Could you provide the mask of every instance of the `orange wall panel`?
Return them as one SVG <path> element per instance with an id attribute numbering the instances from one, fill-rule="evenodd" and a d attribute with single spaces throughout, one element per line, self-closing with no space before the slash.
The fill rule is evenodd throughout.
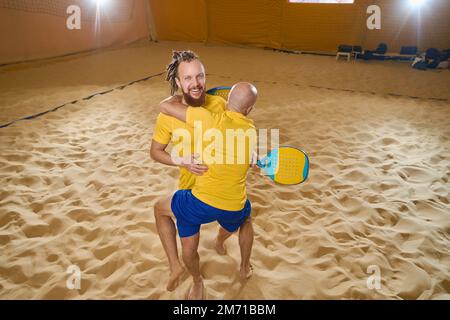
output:
<path id="1" fill-rule="evenodd" d="M 216 43 L 234 44 L 302 50 L 334 52 L 339 44 L 361 45 L 368 49 L 375 49 L 379 42 L 386 42 L 390 52 L 399 52 L 401 46 L 417 45 L 421 50 L 431 47 L 446 49 L 450 47 L 450 0 L 428 0 L 425 6 L 418 10 L 411 7 L 408 0 L 355 0 L 354 4 L 294 4 L 284 0 L 194 0 L 190 1 L 176 0 L 159 1 L 149 0 L 152 6 L 158 36 L 160 40 L 205 41 Z M 367 30 L 366 21 L 369 16 L 366 12 L 368 5 L 378 5 L 381 9 L 381 30 Z"/>
<path id="2" fill-rule="evenodd" d="M 149 32 L 145 7 L 147 0 L 115 0 L 120 2 L 110 1 L 111 7 L 115 4 L 122 10 L 129 8 L 124 19 L 119 19 L 113 23 L 111 17 L 104 15 L 100 21 L 100 28 L 95 26 L 95 20 L 84 18 L 88 13 L 95 16 L 95 12 L 89 12 L 81 11 L 81 29 L 69 30 L 66 26 L 66 21 L 69 14 L 66 14 L 66 5 L 77 4 L 77 1 L 62 1 L 58 3 L 61 7 L 57 14 L 52 14 L 50 6 L 47 14 L 38 8 L 32 8 L 33 2 L 29 2 L 28 11 L 21 10 L 11 8 L 0 7 L 0 64 L 51 57 L 89 50 L 104 47 L 126 44 L 145 37 L 149 36 Z M 119 12 L 112 7 L 108 9 L 112 14 Z M 83 4 L 82 0 L 78 0 L 78 3 Z"/>
<path id="3" fill-rule="evenodd" d="M 168 1 L 154 0 L 149 0 L 152 13 L 156 27 L 156 31 L 158 39 L 163 40 L 193 41 L 197 42 L 201 42 L 205 41 L 207 34 L 207 20 L 206 9 L 204 0 L 172 0 Z"/>

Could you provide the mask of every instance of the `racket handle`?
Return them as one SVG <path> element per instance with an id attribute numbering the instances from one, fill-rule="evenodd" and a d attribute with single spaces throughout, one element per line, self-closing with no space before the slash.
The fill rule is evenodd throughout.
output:
<path id="1" fill-rule="evenodd" d="M 260 160 L 257 160 L 257 163 L 258 167 L 263 168 L 264 167 Z"/>
<path id="2" fill-rule="evenodd" d="M 260 160 L 257 160 L 257 163 L 258 167 L 263 168 L 267 168 L 270 164 L 270 162 L 265 159 L 264 158 L 262 163 Z"/>

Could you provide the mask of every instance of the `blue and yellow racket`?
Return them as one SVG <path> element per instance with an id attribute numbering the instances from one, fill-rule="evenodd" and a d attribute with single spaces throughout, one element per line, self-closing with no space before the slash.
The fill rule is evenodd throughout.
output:
<path id="1" fill-rule="evenodd" d="M 229 86 L 219 86 L 221 87 L 217 87 L 207 90 L 206 93 L 212 95 L 216 95 L 220 96 L 226 100 L 228 100 L 228 95 L 230 91 L 231 87 Z"/>
<path id="2" fill-rule="evenodd" d="M 275 182 L 281 184 L 291 185 L 295 184 L 299 184 L 303 182 L 307 179 L 309 171 L 309 159 L 307 154 L 302 150 L 292 147 L 283 146 L 272 150 L 263 158 L 257 161 L 257 165 L 264 170 L 265 174 Z"/>

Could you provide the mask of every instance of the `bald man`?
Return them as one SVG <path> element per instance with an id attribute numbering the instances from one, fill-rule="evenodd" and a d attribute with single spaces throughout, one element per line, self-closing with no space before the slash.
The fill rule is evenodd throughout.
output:
<path id="1" fill-rule="evenodd" d="M 239 229 L 239 242 L 241 250 L 240 278 L 245 279 L 252 275 L 252 267 L 250 263 L 250 256 L 253 240 L 253 230 L 250 218 L 251 206 L 246 193 L 246 177 L 252 161 L 251 156 L 256 143 L 256 131 L 252 121 L 247 116 L 255 105 L 257 97 L 257 90 L 251 83 L 241 82 L 234 85 L 230 91 L 225 111 L 220 113 L 214 113 L 202 108 L 189 107 L 181 103 L 181 97 L 175 96 L 160 104 L 160 112 L 176 118 L 195 128 L 201 123 L 204 140 L 210 141 L 213 136 L 215 141 L 202 150 L 202 162 L 208 166 L 208 171 L 196 178 L 195 184 L 192 190 L 178 190 L 172 196 L 165 199 L 160 206 L 167 214 L 175 218 L 179 235 L 181 239 L 183 260 L 193 279 L 193 283 L 187 295 L 187 299 L 204 299 L 205 291 L 202 278 L 199 269 L 199 261 L 198 248 L 200 225 L 216 221 L 221 225 L 218 240 L 218 251 L 224 250 L 222 242 Z M 235 144 L 235 138 L 243 137 L 244 141 Z"/>

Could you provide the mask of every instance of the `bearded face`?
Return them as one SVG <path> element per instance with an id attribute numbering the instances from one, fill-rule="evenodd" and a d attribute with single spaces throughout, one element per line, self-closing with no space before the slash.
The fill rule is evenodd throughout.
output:
<path id="1" fill-rule="evenodd" d="M 188 62 L 181 62 L 178 68 L 178 75 L 176 79 L 177 84 L 182 91 L 183 97 L 186 103 L 191 106 L 202 106 L 205 102 L 206 95 L 205 88 L 205 72 L 204 68 L 202 64 L 199 60 L 195 60 Z"/>

